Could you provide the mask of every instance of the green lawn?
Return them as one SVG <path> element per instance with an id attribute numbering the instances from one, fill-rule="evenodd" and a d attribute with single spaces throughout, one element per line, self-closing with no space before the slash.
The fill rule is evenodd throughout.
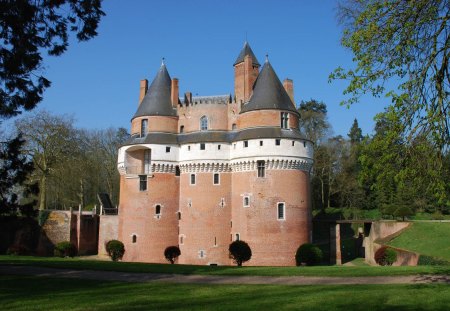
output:
<path id="1" fill-rule="evenodd" d="M 411 224 L 409 228 L 405 230 L 402 234 L 390 241 L 388 245 L 416 252 L 422 254 L 450 261 L 450 223 L 440 223 L 416 222 Z"/>
<path id="2" fill-rule="evenodd" d="M 206 266 L 182 265 L 156 264 L 99 261 L 64 258 L 20 256 L 0 256 L 0 265 L 6 265 L 10 264 L 19 265 L 28 265 L 61 268 L 114 271 L 131 272 L 164 273 L 187 274 L 218 275 L 248 275 L 271 276 L 376 276 L 387 276 L 421 274 L 443 274 L 450 275 L 450 266 L 385 267 L 377 266 L 355 266 L 351 267 L 343 266 L 292 267 L 250 267 L 220 266 L 216 267 Z"/>
<path id="3" fill-rule="evenodd" d="M 109 311 L 120 310 L 365 310 L 447 310 L 450 303 L 450 286 L 444 284 L 414 285 L 405 285 L 309 286 L 247 285 L 214 285 L 151 283 L 129 283 L 87 280 L 8 276 L 0 276 L 0 299 L 3 310 L 105 310 Z"/>

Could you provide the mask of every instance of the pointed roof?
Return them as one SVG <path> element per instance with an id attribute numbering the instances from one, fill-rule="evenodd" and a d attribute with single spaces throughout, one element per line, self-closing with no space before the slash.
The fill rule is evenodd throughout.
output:
<path id="1" fill-rule="evenodd" d="M 247 41 L 245 41 L 244 45 L 237 58 L 233 65 L 233 66 L 239 63 L 244 62 L 244 59 L 247 55 L 251 56 L 253 61 L 253 65 L 255 65 L 260 66 L 260 65 L 250 46 Z"/>
<path id="2" fill-rule="evenodd" d="M 255 82 L 252 95 L 248 103 L 243 106 L 241 113 L 256 110 L 263 110 L 270 109 L 285 110 L 297 112 L 296 108 L 290 98 L 268 60 L 266 59 L 265 63 Z"/>
<path id="3" fill-rule="evenodd" d="M 176 116 L 176 110 L 173 108 L 171 98 L 171 79 L 164 63 L 163 62 L 156 76 L 152 82 L 147 92 L 139 106 L 133 118 L 144 116 Z"/>

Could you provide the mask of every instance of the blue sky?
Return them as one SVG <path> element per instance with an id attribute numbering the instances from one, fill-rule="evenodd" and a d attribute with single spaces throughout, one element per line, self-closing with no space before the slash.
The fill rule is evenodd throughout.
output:
<path id="1" fill-rule="evenodd" d="M 180 95 L 187 91 L 200 95 L 233 94 L 233 63 L 247 38 L 260 63 L 263 63 L 266 53 L 280 79 L 289 78 L 294 79 L 295 103 L 313 98 L 325 102 L 328 107 L 328 117 L 335 134 L 346 135 L 356 117 L 364 134 L 372 132 L 375 114 L 382 111 L 388 100 L 368 97 L 362 102 L 348 109 L 339 105 L 346 82 L 338 81 L 328 84 L 328 76 L 337 66 L 352 67 L 352 54 L 341 47 L 339 42 L 341 32 L 335 17 L 336 1 L 330 0 L 259 0 L 234 1 L 204 0 L 156 0 L 152 1 L 140 0 L 106 0 L 103 8 L 106 14 L 101 22 L 97 37 L 85 43 L 78 43 L 73 37 L 68 51 L 60 57 L 45 57 L 45 76 L 52 81 L 52 86 L 45 92 L 44 99 L 39 107 L 54 113 L 74 115 L 77 126 L 94 129 L 122 126 L 129 129 L 130 119 L 137 109 L 140 79 L 146 78 L 151 81 L 157 72 L 163 56 L 171 77 L 180 78 Z"/>

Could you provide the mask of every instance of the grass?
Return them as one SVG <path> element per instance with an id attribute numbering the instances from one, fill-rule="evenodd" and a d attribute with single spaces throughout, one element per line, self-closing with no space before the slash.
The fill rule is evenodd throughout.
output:
<path id="1" fill-rule="evenodd" d="M 409 267 L 405 266 L 397 267 L 367 266 L 327 266 L 305 267 L 247 267 L 219 266 L 215 267 L 207 266 L 181 265 L 158 264 L 136 263 L 103 261 L 87 260 L 64 258 L 19 256 L 0 256 L 0 265 L 22 265 L 77 269 L 146 273 L 192 274 L 211 275 L 234 275 L 257 276 L 329 276 L 333 277 L 368 276 L 390 276 L 424 274 L 443 274 L 450 275 L 450 266 L 425 266 Z"/>
<path id="2" fill-rule="evenodd" d="M 105 310 L 109 311 L 120 310 L 375 310 L 447 310 L 450 303 L 450 286 L 445 284 L 385 285 L 355 285 L 297 286 L 263 285 L 214 285 L 153 283 L 133 283 L 70 279 L 12 276 L 0 276 L 0 298 L 3 310 Z"/>
<path id="3" fill-rule="evenodd" d="M 416 222 L 411 224 L 409 228 L 405 230 L 402 234 L 390 241 L 388 245 L 416 252 L 422 254 L 450 261 L 450 223 L 438 223 Z"/>

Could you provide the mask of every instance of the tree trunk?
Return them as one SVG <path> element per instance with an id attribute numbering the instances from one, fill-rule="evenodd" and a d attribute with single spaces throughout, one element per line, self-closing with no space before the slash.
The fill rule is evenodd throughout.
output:
<path id="1" fill-rule="evenodd" d="M 46 175 L 47 174 L 43 173 L 40 183 L 40 187 L 39 192 L 40 190 L 39 206 L 39 210 L 45 210 L 46 208 L 46 194 L 47 196 L 46 187 Z"/>

